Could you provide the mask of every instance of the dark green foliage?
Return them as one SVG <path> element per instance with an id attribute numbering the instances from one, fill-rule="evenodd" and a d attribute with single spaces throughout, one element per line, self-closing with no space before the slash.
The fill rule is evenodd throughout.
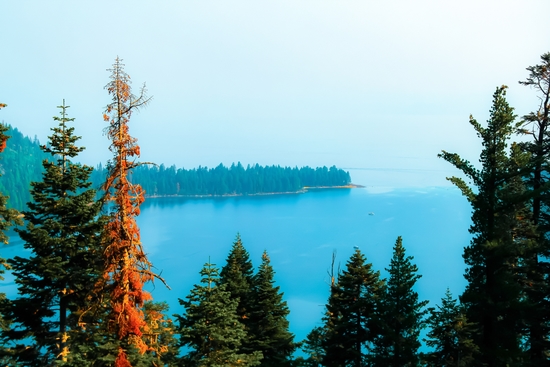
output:
<path id="1" fill-rule="evenodd" d="M 420 345 L 419 334 L 425 323 L 424 318 L 427 311 L 424 309 L 429 301 L 419 301 L 417 292 L 413 289 L 417 281 L 421 276 L 417 274 L 418 270 L 417 266 L 412 264 L 413 256 L 406 256 L 401 237 L 399 236 L 393 249 L 393 254 L 388 271 L 389 275 L 386 288 L 378 307 L 381 331 L 380 337 L 375 341 L 374 365 L 392 367 L 417 366 L 419 362 L 418 349 Z"/>
<path id="2" fill-rule="evenodd" d="M 247 333 L 247 337 L 242 341 L 241 349 L 244 353 L 253 351 L 250 339 L 251 319 L 251 315 L 254 305 L 254 291 L 253 287 L 254 283 L 253 266 L 248 253 L 242 243 L 240 235 L 238 233 L 227 259 L 227 263 L 222 269 L 220 273 L 220 282 L 230 294 L 231 298 L 238 301 L 237 308 L 237 314 Z"/>
<path id="3" fill-rule="evenodd" d="M 524 254 L 524 263 L 525 275 L 524 288 L 530 306 L 525 314 L 528 338 L 527 345 L 530 362 L 532 366 L 547 366 L 550 353 L 550 263 L 547 259 L 550 255 L 550 243 L 549 239 L 550 225 L 550 148 L 549 144 L 550 106 L 550 53 L 546 53 L 541 56 L 541 63 L 527 68 L 529 75 L 521 84 L 535 89 L 540 99 L 539 109 L 523 117 L 521 132 L 531 137 L 531 141 L 520 143 L 522 150 L 530 155 L 528 174 L 525 175 L 525 182 L 532 197 L 531 202 L 531 220 L 537 231 L 536 239 Z"/>
<path id="4" fill-rule="evenodd" d="M 366 355 L 371 352 L 379 332 L 377 304 L 383 284 L 379 277 L 379 272 L 373 272 L 371 263 L 366 263 L 366 259 L 360 250 L 356 250 L 347 263 L 347 267 L 338 277 L 338 281 L 331 285 L 331 292 L 327 306 L 324 330 L 318 335 L 312 335 L 312 337 L 322 337 L 322 345 L 324 350 L 322 362 L 323 366 L 352 366 L 359 367 L 364 365 L 366 361 Z"/>
<path id="5" fill-rule="evenodd" d="M 474 325 L 468 321 L 465 312 L 452 296 L 448 288 L 442 301 L 441 306 L 437 304 L 436 309 L 430 309 L 430 315 L 426 323 L 430 328 L 425 341 L 427 346 L 433 348 L 432 352 L 426 354 L 425 359 L 428 366 L 433 366 L 464 367 L 472 365 L 479 350 L 471 338 L 476 329 Z"/>
<path id="6" fill-rule="evenodd" d="M 352 182 L 349 173 L 334 167 L 319 167 L 315 169 L 309 167 L 297 168 L 270 166 L 248 165 L 245 169 L 239 162 L 237 165 L 233 164 L 228 168 L 221 164 L 214 168 L 200 167 L 193 169 L 177 169 L 173 166 L 167 168 L 163 165 L 157 166 L 147 166 L 143 165 L 136 168 L 132 176 L 132 181 L 141 185 L 144 189 L 147 195 L 155 196 L 174 195 L 248 195 L 265 193 L 296 192 L 308 187 L 319 187 L 344 186 Z M 104 180 L 105 174 L 101 172 L 102 167 L 98 166 L 95 173 L 94 186 L 101 184 Z"/>
<path id="7" fill-rule="evenodd" d="M 238 303 L 236 299 L 232 299 L 230 293 L 225 290 L 225 286 L 219 284 L 218 271 L 213 264 L 207 263 L 200 272 L 202 277 L 201 284 L 195 286 L 185 300 L 179 299 L 180 304 L 184 306 L 186 312 L 182 315 L 175 315 L 179 323 L 178 331 L 180 335 L 181 345 L 192 349 L 184 358 L 184 365 L 189 366 L 251 366 L 258 365 L 261 358 L 261 353 L 257 352 L 245 354 L 239 352 L 242 342 L 247 335 L 236 312 Z"/>
<path id="8" fill-rule="evenodd" d="M 315 327 L 307 336 L 305 340 L 301 342 L 301 348 L 309 357 L 303 361 L 302 365 L 310 367 L 317 367 L 321 366 L 322 361 L 325 356 L 323 344 L 326 337 L 326 331 L 324 327 Z"/>
<path id="9" fill-rule="evenodd" d="M 274 285 L 274 273 L 268 254 L 264 251 L 262 258 L 262 262 L 254 279 L 253 307 L 250 319 L 250 342 L 253 350 L 260 351 L 263 355 L 261 366 L 288 366 L 296 346 L 293 341 L 294 335 L 289 332 L 289 323 L 287 319 L 289 312 L 286 301 L 283 301 L 283 293 L 279 291 L 279 287 Z"/>
<path id="10" fill-rule="evenodd" d="M 239 233 L 237 235 L 227 259 L 227 263 L 222 269 L 220 273 L 220 283 L 225 285 L 227 291 L 231 293 L 232 298 L 239 299 L 239 303 L 237 311 L 241 319 L 245 319 L 250 317 L 252 298 L 252 290 L 254 277 L 253 274 L 253 266 L 248 253 L 244 247 Z"/>
<path id="11" fill-rule="evenodd" d="M 9 261 L 18 286 L 19 297 L 5 306 L 5 312 L 13 322 L 11 328 L 3 333 L 3 338 L 17 359 L 28 365 L 44 366 L 52 363 L 56 359 L 63 361 L 68 354 L 81 347 L 85 348 L 94 329 L 85 312 L 89 307 L 89 297 L 99 274 L 101 256 L 100 235 L 103 225 L 102 219 L 98 216 L 100 203 L 94 201 L 95 191 L 90 189 L 88 181 L 92 168 L 75 164 L 71 160 L 83 149 L 74 144 L 80 138 L 73 135 L 74 128 L 67 127 L 66 123 L 73 120 L 66 117 L 66 106 L 62 105 L 61 117 L 53 117 L 60 125 L 53 130 L 49 146 L 42 146 L 43 151 L 50 154 L 53 161 L 43 160 L 44 171 L 42 181 L 32 183 L 31 195 L 35 201 L 28 204 L 29 210 L 24 213 L 27 224 L 26 228 L 17 230 L 30 254 L 28 258 L 16 257 Z"/>
<path id="12" fill-rule="evenodd" d="M 262 257 L 262 264 L 257 274 L 253 276 L 253 267 L 248 253 L 243 246 L 240 236 L 238 234 L 227 259 L 227 263 L 221 271 L 220 282 L 230 294 L 232 300 L 237 301 L 237 316 L 247 335 L 243 338 L 240 353 L 251 353 L 259 350 L 263 355 L 261 366 L 282 366 L 289 365 L 292 354 L 296 347 L 293 341 L 293 336 L 288 330 L 289 324 L 286 318 L 289 312 L 286 302 L 282 300 L 282 295 L 279 291 L 279 287 L 274 286 L 274 272 L 270 264 L 269 258 L 265 252 Z"/>
<path id="13" fill-rule="evenodd" d="M 488 366 L 514 365 L 522 360 L 520 342 L 523 316 L 525 309 L 520 282 L 520 278 L 524 278 L 519 267 L 522 254 L 530 245 L 533 231 L 526 208 L 524 197 L 524 185 L 521 176 L 525 158 L 516 145 L 508 154 L 508 141 L 517 126 L 514 122 L 515 117 L 511 108 L 505 98 L 505 86 L 496 89 L 487 127 L 483 127 L 471 116 L 470 123 L 482 140 L 483 148 L 479 158 L 482 168 L 478 169 L 455 154 L 443 152 L 440 156 L 458 168 L 472 181 L 474 188 L 469 187 L 463 179 L 453 177 L 449 179 L 460 189 L 472 205 L 473 210 L 471 232 L 474 236 L 469 247 L 465 247 L 464 258 L 468 268 L 465 275 L 468 285 L 460 300 L 466 308 L 468 319 L 479 325 L 479 332 L 474 339 L 480 350 L 481 356 L 476 365 L 484 363 Z"/>

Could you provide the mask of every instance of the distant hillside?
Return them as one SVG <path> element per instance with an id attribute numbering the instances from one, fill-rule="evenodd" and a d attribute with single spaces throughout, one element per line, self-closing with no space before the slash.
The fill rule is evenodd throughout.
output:
<path id="1" fill-rule="evenodd" d="M 308 167 L 291 167 L 249 165 L 245 168 L 240 162 L 227 167 L 221 164 L 214 168 L 200 167 L 191 169 L 149 165 L 145 165 L 135 168 L 131 177 L 132 181 L 141 184 L 148 196 L 164 196 L 181 195 L 185 196 L 232 195 L 250 195 L 271 193 L 298 192 L 307 187 L 328 187 L 349 185 L 351 181 L 349 173 L 333 166 L 329 168 L 325 167 L 312 168 Z M 7 135 L 11 136 L 4 153 L 0 154 L 0 192 L 10 197 L 8 205 L 19 210 L 24 210 L 31 199 L 29 191 L 31 182 L 42 180 L 42 161 L 51 157 L 42 152 L 39 141 L 25 136 L 17 129 L 8 125 Z M 106 176 L 106 169 L 100 163 L 93 172 L 91 178 L 93 187 L 99 189 Z"/>
<path id="2" fill-rule="evenodd" d="M 6 135 L 10 136 L 7 142 L 6 149 L 0 155 L 0 191 L 5 195 L 9 196 L 8 206 L 14 208 L 21 210 L 26 207 L 26 203 L 30 201 L 30 182 L 42 180 L 42 160 L 48 157 L 40 148 L 39 142 L 36 138 L 32 139 L 24 135 L 16 128 L 7 125 L 8 129 Z"/>

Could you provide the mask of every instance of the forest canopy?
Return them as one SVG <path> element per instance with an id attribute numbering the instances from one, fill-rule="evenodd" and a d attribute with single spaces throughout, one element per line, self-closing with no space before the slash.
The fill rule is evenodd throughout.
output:
<path id="1" fill-rule="evenodd" d="M 349 173 L 335 167 L 323 167 L 311 168 L 306 166 L 301 168 L 293 167 L 249 165 L 245 168 L 240 162 L 227 167 L 221 164 L 214 168 L 201 167 L 190 169 L 177 169 L 174 165 L 167 168 L 163 165 L 157 166 L 142 165 L 136 168 L 132 175 L 132 181 L 141 185 L 148 196 L 182 195 L 186 196 L 207 195 L 247 195 L 267 193 L 276 193 L 297 192 L 309 187 L 323 187 L 346 186 L 352 182 Z M 104 169 L 98 166 L 93 177 L 93 182 L 102 182 Z"/>

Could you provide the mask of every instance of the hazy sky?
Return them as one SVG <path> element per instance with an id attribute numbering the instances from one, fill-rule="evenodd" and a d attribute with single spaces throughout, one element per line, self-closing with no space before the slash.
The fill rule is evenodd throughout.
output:
<path id="1" fill-rule="evenodd" d="M 495 87 L 504 84 L 509 85 L 508 99 L 520 117 L 539 106 L 534 91 L 517 83 L 527 77 L 526 67 L 539 63 L 540 55 L 550 51 L 549 0 L 532 1 L 425 1 L 352 1 L 297 0 L 259 1 L 124 1 L 3 1 L 0 13 L 0 101 L 9 105 L 0 112 L 0 120 L 19 128 L 23 133 L 46 141 L 63 97 L 70 106 L 69 113 L 86 149 L 79 161 L 93 165 L 110 159 L 102 112 L 110 99 L 104 87 L 109 77 L 108 69 L 118 54 L 124 61 L 136 94 L 144 81 L 153 99 L 151 105 L 132 117 L 130 131 L 140 141 L 142 160 L 188 168 L 234 162 L 306 166 L 333 165 L 343 168 L 365 168 L 351 173 L 355 182 L 373 186 L 423 186 L 446 185 L 445 177 L 456 172 L 436 156 L 442 149 L 457 152 L 476 162 L 480 144 L 467 119 L 471 112 L 480 122 L 486 121 Z"/>

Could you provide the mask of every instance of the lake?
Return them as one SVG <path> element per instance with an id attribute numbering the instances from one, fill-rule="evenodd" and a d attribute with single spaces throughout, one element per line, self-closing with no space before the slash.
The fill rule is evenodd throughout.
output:
<path id="1" fill-rule="evenodd" d="M 291 331 L 296 334 L 296 341 L 302 340 L 312 328 L 319 325 L 329 293 L 329 273 L 333 251 L 337 254 L 337 264 L 343 269 L 355 246 L 359 247 L 376 269 L 385 277 L 396 238 L 401 235 L 408 255 L 412 255 L 422 277 L 415 286 L 421 300 L 428 299 L 431 307 L 440 302 L 448 286 L 456 298 L 462 292 L 466 283 L 463 277 L 465 267 L 462 257 L 463 247 L 469 243 L 470 206 L 457 189 L 450 187 L 423 189 L 401 189 L 377 194 L 362 188 L 314 190 L 301 194 L 214 198 L 164 198 L 148 199 L 142 206 L 142 212 L 138 219 L 144 246 L 153 264 L 172 289 L 168 291 L 160 281 L 151 289 L 155 301 L 167 301 L 170 305 L 170 314 L 184 311 L 176 299 L 185 297 L 200 278 L 199 271 L 208 260 L 220 267 L 224 265 L 235 237 L 239 233 L 255 267 L 259 266 L 263 250 L 267 250 L 274 268 L 276 285 L 280 287 L 291 311 L 289 317 Z M 4 258 L 23 254 L 21 239 L 12 236 L 11 244 L 3 248 L 0 254 Z M 11 297 L 17 292 L 9 273 L 0 288 Z"/>

